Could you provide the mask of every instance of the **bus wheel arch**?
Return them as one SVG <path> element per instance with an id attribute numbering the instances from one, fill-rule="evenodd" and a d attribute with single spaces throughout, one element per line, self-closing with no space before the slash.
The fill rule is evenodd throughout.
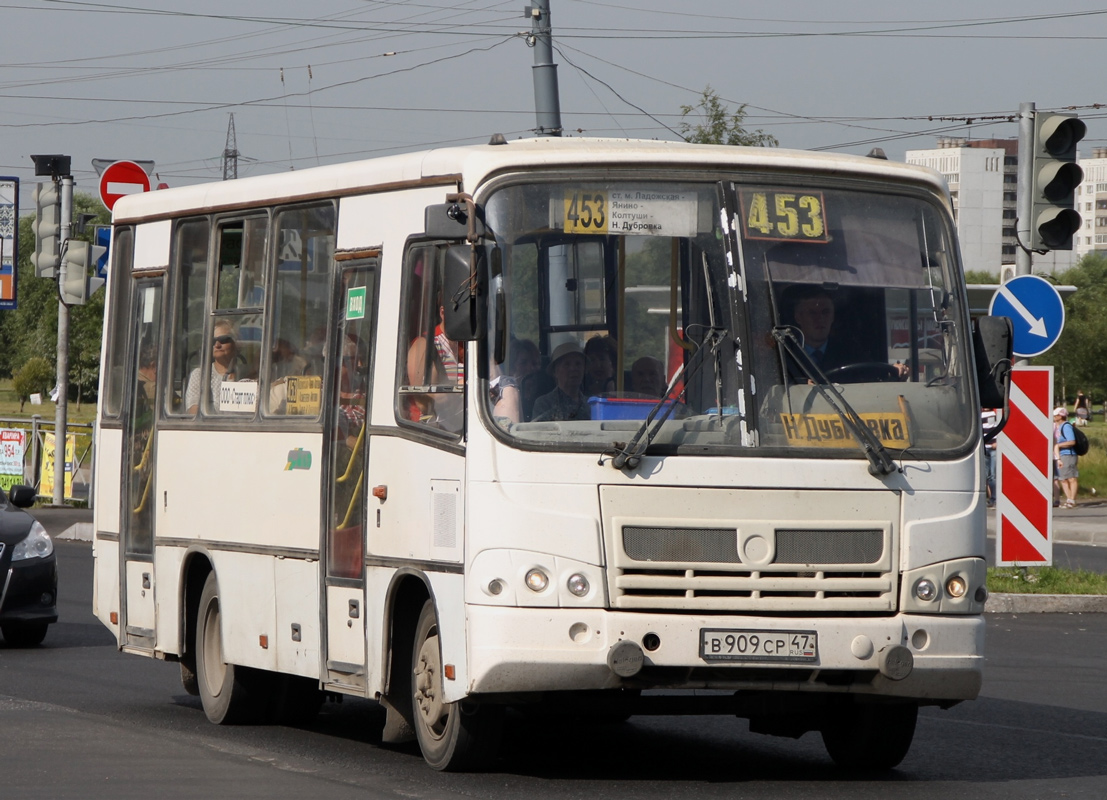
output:
<path id="1" fill-rule="evenodd" d="M 386 719 L 381 741 L 388 744 L 399 744 L 415 741 L 411 695 L 411 657 L 416 625 L 423 607 L 432 597 L 430 586 L 425 576 L 413 570 L 403 569 L 394 576 L 388 590 L 385 610 L 385 639 L 382 649 L 383 692 L 381 700 L 386 709 Z"/>
<path id="2" fill-rule="evenodd" d="M 214 570 L 211 561 L 207 554 L 199 551 L 193 551 L 186 554 L 181 569 L 182 579 L 177 583 L 181 588 L 181 596 L 178 601 L 181 612 L 178 647 L 182 685 L 188 694 L 199 697 L 199 688 L 196 676 L 195 638 L 198 609 L 206 578 Z"/>

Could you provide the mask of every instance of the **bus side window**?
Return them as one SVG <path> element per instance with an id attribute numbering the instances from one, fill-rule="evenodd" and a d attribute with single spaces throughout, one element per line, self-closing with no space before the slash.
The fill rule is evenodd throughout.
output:
<path id="1" fill-rule="evenodd" d="M 400 419 L 454 433 L 461 433 L 464 416 L 464 345 L 447 338 L 442 325 L 443 297 L 441 282 L 442 249 L 432 246 L 420 246 L 409 250 L 404 273 L 406 310 L 401 325 L 400 379 L 397 400 L 397 413 Z"/>
<path id="2" fill-rule="evenodd" d="M 271 282 L 273 298 L 272 318 L 269 335 L 268 360 L 262 365 L 264 413 L 269 416 L 318 417 L 320 413 L 324 370 L 323 354 L 327 333 L 326 323 L 329 298 L 329 279 L 333 262 L 336 217 L 333 203 L 282 210 L 275 215 L 273 274 Z"/>
<path id="3" fill-rule="evenodd" d="M 129 316 L 134 231 L 130 228 L 117 228 L 114 233 L 113 262 L 109 273 L 113 278 L 111 289 L 111 308 L 108 315 L 109 323 L 106 333 L 110 341 L 105 351 L 107 355 L 106 372 L 108 379 L 105 383 L 106 392 L 101 404 L 101 412 L 104 418 L 117 418 L 122 411 L 125 364 L 128 351 Z"/>
<path id="4" fill-rule="evenodd" d="M 174 254 L 174 270 L 175 276 L 172 348 L 169 373 L 170 385 L 165 393 L 167 411 L 175 416 L 190 413 L 184 397 L 189 377 L 194 369 L 202 365 L 201 350 L 203 346 L 206 320 L 205 296 L 207 289 L 209 238 L 209 224 L 207 219 L 186 220 L 177 227 Z"/>

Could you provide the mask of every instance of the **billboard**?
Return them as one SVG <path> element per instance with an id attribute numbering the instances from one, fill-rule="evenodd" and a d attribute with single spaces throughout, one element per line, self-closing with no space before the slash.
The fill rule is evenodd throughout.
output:
<path id="1" fill-rule="evenodd" d="M 19 182 L 17 178 L 7 177 L 0 177 L 0 310 L 16 309 L 16 292 L 18 253 L 18 227 L 19 215 L 18 202 Z"/>

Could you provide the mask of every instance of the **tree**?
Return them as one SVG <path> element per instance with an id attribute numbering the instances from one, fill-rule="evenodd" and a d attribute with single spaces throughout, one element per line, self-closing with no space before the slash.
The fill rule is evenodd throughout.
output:
<path id="1" fill-rule="evenodd" d="M 19 224 L 18 307 L 14 310 L 0 312 L 0 361 L 0 374 L 14 374 L 18 367 L 37 357 L 53 364 L 56 358 L 58 300 L 56 280 L 37 278 L 30 260 L 35 245 L 31 228 L 32 216 L 22 217 Z M 97 292 L 87 305 L 70 308 L 70 361 L 72 382 L 77 391 L 77 398 L 93 396 L 98 380 L 101 333 L 103 321 L 103 292 Z M 74 217 L 80 214 L 95 214 L 95 219 L 89 223 L 84 234 L 73 236 L 91 242 L 94 224 L 109 224 L 111 215 L 98 200 L 88 194 L 74 194 Z"/>
<path id="2" fill-rule="evenodd" d="M 752 146 L 778 146 L 778 139 L 762 130 L 750 131 L 745 128 L 746 104 L 742 104 L 733 113 L 724 105 L 715 91 L 709 84 L 703 91 L 701 98 L 695 105 L 681 105 L 682 117 L 686 119 L 679 124 L 678 131 L 685 141 L 692 143 Z M 702 117 L 702 121 L 694 125 L 688 119 L 691 114 L 693 119 Z"/>
<path id="3" fill-rule="evenodd" d="M 34 357 L 29 360 L 13 374 L 12 386 L 20 401 L 20 413 L 22 413 L 25 403 L 33 393 L 46 393 L 53 384 L 56 376 L 54 364 L 42 357 Z"/>

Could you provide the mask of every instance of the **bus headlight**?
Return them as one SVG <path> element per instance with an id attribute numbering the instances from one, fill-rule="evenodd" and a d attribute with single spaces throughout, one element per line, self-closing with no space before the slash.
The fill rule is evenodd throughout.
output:
<path id="1" fill-rule="evenodd" d="M 934 582 L 927 578 L 922 578 L 915 584 L 915 593 L 917 598 L 923 601 L 928 602 L 933 601 L 937 596 L 938 590 Z"/>
<path id="2" fill-rule="evenodd" d="M 960 574 L 950 578 L 946 584 L 946 591 L 952 598 L 959 598 L 964 596 L 967 591 L 967 584 L 964 578 Z"/>
<path id="3" fill-rule="evenodd" d="M 525 580 L 526 585 L 532 592 L 540 593 L 546 590 L 549 584 L 549 578 L 545 572 L 538 568 L 532 568 L 526 573 Z"/>
<path id="4" fill-rule="evenodd" d="M 574 573 L 567 579 L 567 588 L 574 596 L 583 597 L 588 594 L 590 587 L 588 580 L 582 573 Z"/>

